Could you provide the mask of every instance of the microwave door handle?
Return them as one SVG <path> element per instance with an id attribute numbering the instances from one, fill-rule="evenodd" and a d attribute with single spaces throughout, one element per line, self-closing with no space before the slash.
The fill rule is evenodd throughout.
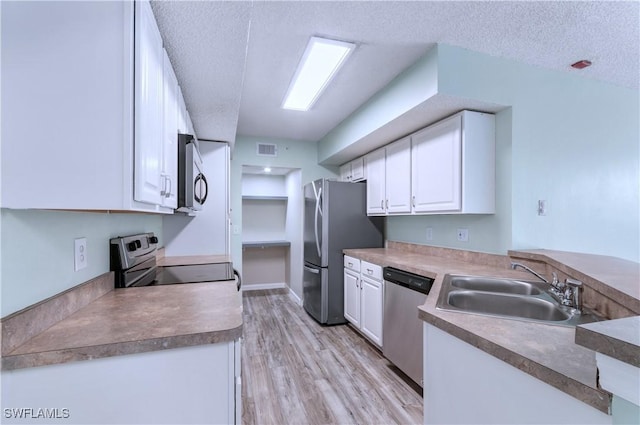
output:
<path id="1" fill-rule="evenodd" d="M 200 173 L 201 178 L 204 185 L 203 190 L 204 188 L 204 194 L 201 198 L 200 204 L 204 204 L 207 198 L 208 194 L 208 183 L 206 178 L 204 174 Z"/>

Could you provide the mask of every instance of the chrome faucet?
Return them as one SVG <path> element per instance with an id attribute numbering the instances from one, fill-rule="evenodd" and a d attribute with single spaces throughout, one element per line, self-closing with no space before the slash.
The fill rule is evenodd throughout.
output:
<path id="1" fill-rule="evenodd" d="M 511 269 L 515 270 L 519 267 L 525 270 L 534 275 L 546 283 L 549 283 L 547 279 L 527 266 L 523 264 L 515 262 L 511 262 Z"/>
<path id="2" fill-rule="evenodd" d="M 582 294 L 583 285 L 581 281 L 569 278 L 565 278 L 565 282 L 560 282 L 556 273 L 557 272 L 551 272 L 553 277 L 551 282 L 524 264 L 513 262 L 511 264 L 511 269 L 522 268 L 540 279 L 551 286 L 551 288 L 548 292 L 555 298 L 556 298 L 561 305 L 575 309 L 578 314 L 582 312 Z"/>

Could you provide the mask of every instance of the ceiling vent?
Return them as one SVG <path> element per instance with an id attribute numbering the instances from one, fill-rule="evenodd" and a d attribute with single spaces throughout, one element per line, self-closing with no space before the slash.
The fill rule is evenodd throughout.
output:
<path id="1" fill-rule="evenodd" d="M 277 155 L 277 145 L 273 144 L 257 143 L 257 155 L 261 156 L 265 156 L 276 157 Z"/>

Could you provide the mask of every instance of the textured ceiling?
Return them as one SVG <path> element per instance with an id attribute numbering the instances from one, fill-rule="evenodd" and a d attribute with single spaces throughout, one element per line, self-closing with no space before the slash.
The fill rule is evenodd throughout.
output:
<path id="1" fill-rule="evenodd" d="M 173 63 L 198 135 L 203 138 L 234 141 L 236 134 L 307 141 L 317 141 L 437 43 L 444 43 L 545 68 L 554 69 L 633 88 L 639 88 L 640 2 L 441 2 L 419 1 L 405 2 L 355 1 L 327 2 L 303 1 L 281 2 L 176 2 L 158 1 L 152 5 L 170 57 Z M 357 42 L 358 47 L 324 94 L 309 112 L 285 111 L 279 107 L 308 39 L 313 34 Z M 590 59 L 594 65 L 581 71 L 572 70 L 568 65 L 580 59 Z"/>

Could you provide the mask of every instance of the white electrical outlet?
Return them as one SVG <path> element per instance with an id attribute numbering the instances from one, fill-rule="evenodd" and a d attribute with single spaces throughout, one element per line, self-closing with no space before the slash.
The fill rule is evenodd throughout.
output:
<path id="1" fill-rule="evenodd" d="M 459 228 L 458 230 L 457 228 L 457 240 L 463 242 L 468 242 L 468 229 L 463 228 Z"/>
<path id="2" fill-rule="evenodd" d="M 433 238 L 433 228 L 431 227 L 427 227 L 426 230 L 426 239 L 427 241 L 431 241 Z"/>
<path id="3" fill-rule="evenodd" d="M 87 243 L 86 238 L 79 238 L 74 240 L 74 267 L 76 272 L 83 269 L 87 266 Z"/>

